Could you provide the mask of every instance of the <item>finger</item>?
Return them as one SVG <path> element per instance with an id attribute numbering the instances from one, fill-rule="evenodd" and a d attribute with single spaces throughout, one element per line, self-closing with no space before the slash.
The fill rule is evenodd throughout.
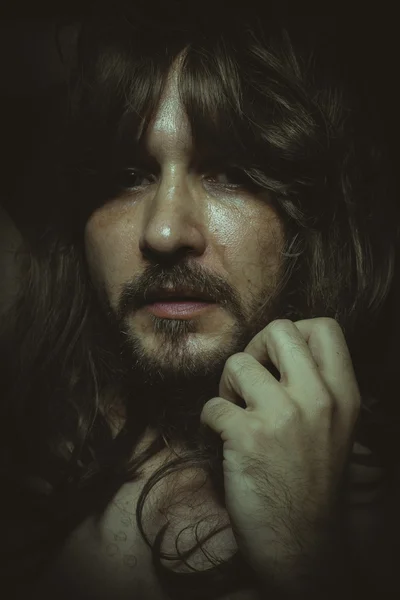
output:
<path id="1" fill-rule="evenodd" d="M 332 318 L 317 318 L 297 321 L 294 324 L 304 339 L 323 379 L 330 391 L 340 405 L 341 411 L 345 413 L 352 423 L 357 419 L 361 405 L 361 397 L 351 357 L 344 334 L 339 324 Z"/>
<path id="2" fill-rule="evenodd" d="M 242 409 L 223 397 L 215 397 L 206 402 L 200 415 L 200 422 L 209 427 L 221 437 L 223 441 L 229 439 L 229 432 L 237 421 L 239 415 L 240 417 L 243 409 Z"/>
<path id="3" fill-rule="evenodd" d="M 221 378 L 219 388 L 219 393 L 220 397 L 224 398 L 244 408 L 253 408 L 269 406 L 270 410 L 274 404 L 281 407 L 291 402 L 284 389 L 271 373 L 255 359 L 251 355 L 244 353 L 238 353 L 231 356 L 226 362 Z"/>
<path id="4" fill-rule="evenodd" d="M 261 362 L 271 359 L 281 373 L 281 383 L 297 397 L 304 398 L 302 405 L 307 398 L 310 407 L 337 408 L 344 416 L 346 423 L 354 424 L 359 412 L 361 399 L 349 351 L 342 331 L 339 325 L 333 318 L 315 318 L 293 322 L 284 319 L 271 322 L 266 328 L 257 334 L 244 350 Z M 329 402 L 327 391 L 331 399 Z"/>
<path id="5" fill-rule="evenodd" d="M 272 322 L 252 339 L 244 351 L 260 362 L 271 360 L 280 373 L 280 383 L 287 389 L 293 390 L 294 394 L 314 398 L 327 393 L 323 380 L 305 339 L 292 321 L 285 319 L 280 319 Z"/>

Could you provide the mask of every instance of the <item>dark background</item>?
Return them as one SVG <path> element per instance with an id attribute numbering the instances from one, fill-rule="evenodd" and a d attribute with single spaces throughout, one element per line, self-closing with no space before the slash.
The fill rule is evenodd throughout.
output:
<path id="1" fill-rule="evenodd" d="M 32 19 L 1 19 L 0 24 L 0 154 L 2 158 L 2 189 L 0 202 L 12 215 L 16 208 L 21 181 L 39 147 L 43 144 L 47 134 L 56 126 L 60 95 L 62 98 L 66 79 L 66 70 L 58 54 L 55 36 L 56 30 L 56 18 L 40 18 Z"/>

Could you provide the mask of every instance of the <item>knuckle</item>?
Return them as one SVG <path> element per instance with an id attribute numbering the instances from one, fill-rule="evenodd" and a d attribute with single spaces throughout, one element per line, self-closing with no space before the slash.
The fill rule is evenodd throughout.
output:
<path id="1" fill-rule="evenodd" d="M 319 317 L 319 319 L 318 320 L 328 326 L 332 326 L 339 327 L 338 321 L 332 317 Z"/>
<path id="2" fill-rule="evenodd" d="M 317 328 L 321 330 L 322 331 L 335 332 L 333 333 L 341 332 L 342 334 L 342 329 L 338 321 L 331 317 L 321 317 L 317 319 Z"/>
<path id="3" fill-rule="evenodd" d="M 227 412 L 227 407 L 223 404 L 221 402 L 219 398 L 215 397 L 207 401 L 204 406 L 202 411 L 203 415 L 211 415 L 215 418 L 219 418 L 224 417 Z"/>
<path id="4" fill-rule="evenodd" d="M 268 324 L 264 330 L 264 335 L 266 340 L 270 339 L 275 340 L 281 338 L 282 334 L 286 334 L 292 330 L 293 326 L 293 322 L 288 319 L 276 319 Z"/>
<path id="5" fill-rule="evenodd" d="M 317 410 L 319 414 L 330 414 L 333 412 L 334 408 L 334 403 L 333 399 L 330 394 L 326 393 L 322 393 L 318 395 L 316 402 Z"/>
<path id="6" fill-rule="evenodd" d="M 303 348 L 301 341 L 298 340 L 293 322 L 287 319 L 280 319 L 273 322 L 266 328 L 265 335 L 265 343 L 268 348 L 276 348 L 276 350 L 286 348 L 289 344 L 292 349 L 296 351 Z"/>
<path id="7" fill-rule="evenodd" d="M 300 408 L 297 404 L 294 403 L 287 407 L 283 414 L 285 421 L 286 422 L 290 422 L 297 421 L 300 417 L 301 413 L 301 409 Z"/>
<path id="8" fill-rule="evenodd" d="M 289 327 L 293 326 L 293 322 L 289 319 L 276 319 L 272 321 L 267 325 L 266 329 L 270 331 L 274 331 L 279 330 L 286 329 Z"/>
<path id="9" fill-rule="evenodd" d="M 274 423 L 274 433 L 275 435 L 281 432 L 291 431 L 294 425 L 300 422 L 302 414 L 300 408 L 296 404 L 292 404 L 281 411 L 277 417 Z"/>
<path id="10" fill-rule="evenodd" d="M 237 353 L 230 356 L 227 360 L 225 364 L 225 369 L 232 372 L 237 372 L 243 369 L 247 361 L 250 356 L 242 352 L 241 353 Z"/>

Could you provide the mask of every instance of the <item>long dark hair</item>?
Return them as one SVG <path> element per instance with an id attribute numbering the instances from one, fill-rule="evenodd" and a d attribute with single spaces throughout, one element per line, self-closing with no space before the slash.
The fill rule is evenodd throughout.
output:
<path id="1" fill-rule="evenodd" d="M 125 375 L 109 344 L 103 344 L 98 334 L 96 296 L 90 284 L 83 246 L 83 228 L 92 211 L 115 194 L 112 176 L 127 139 L 143 139 L 163 89 L 169 69 L 178 55 L 183 56 L 179 79 L 180 94 L 190 122 L 195 146 L 218 154 L 239 167 L 258 188 L 267 190 L 285 226 L 285 247 L 282 254 L 283 268 L 275 316 L 294 320 L 322 316 L 334 317 L 344 329 L 363 397 L 363 406 L 355 438 L 371 447 L 390 472 L 393 434 L 399 425 L 390 391 L 399 376 L 393 358 L 398 332 L 392 320 L 396 300 L 398 223 L 382 129 L 373 109 L 355 87 L 334 45 L 326 42 L 334 29 L 325 18 L 282 23 L 257 13 L 251 17 L 229 9 L 229 15 L 209 21 L 200 15 L 189 20 L 169 2 L 167 14 L 160 6 L 152 15 L 143 7 L 83 20 L 68 86 L 64 117 L 42 162 L 21 197 L 18 225 L 25 239 L 18 258 L 24 275 L 18 299 L 3 322 L 0 342 L 3 394 L 1 406 L 1 466 L 9 514 L 15 515 L 15 527 L 22 521 L 17 507 L 23 506 L 25 539 L 5 556 L 7 570 L 17 576 L 21 569 L 21 557 L 27 557 L 26 572 L 35 573 L 41 561 L 89 514 L 100 514 L 123 483 L 137 478 L 145 461 L 166 446 L 162 434 L 133 462 L 131 452 L 147 425 L 147 414 L 130 401 L 123 429 L 114 437 L 107 416 L 113 405 L 103 392 Z M 210 598 L 254 584 L 254 578 L 239 553 L 226 563 L 214 559 L 214 568 L 202 573 L 173 573 L 160 563 L 162 530 L 152 550 L 157 573 L 173 597 Z M 145 486 L 137 506 L 137 524 L 146 539 L 141 520 L 143 505 L 150 489 L 167 474 L 189 467 L 203 468 L 212 478 L 223 502 L 222 472 L 203 437 L 177 459 L 155 472 Z M 18 565 L 13 572 L 11 557 Z"/>

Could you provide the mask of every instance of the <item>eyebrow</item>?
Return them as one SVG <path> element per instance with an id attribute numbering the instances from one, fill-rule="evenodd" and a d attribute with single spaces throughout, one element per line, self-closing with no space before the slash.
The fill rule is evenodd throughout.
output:
<path id="1" fill-rule="evenodd" d="M 114 140 L 114 148 L 113 157 L 116 162 L 116 166 L 121 166 L 121 162 L 126 164 L 135 163 L 150 169 L 159 170 L 159 162 L 147 146 L 147 142 L 146 135 L 141 136 L 129 126 L 125 127 L 121 126 Z M 222 147 L 203 140 L 200 144 L 194 145 L 194 141 L 189 158 L 192 165 L 219 165 L 232 164 L 246 166 L 249 162 L 249 157 L 248 152 L 244 153 L 242 149 L 236 148 L 231 145 Z"/>
<path id="2" fill-rule="evenodd" d="M 113 160 L 116 166 L 121 166 L 121 163 L 125 164 L 134 163 L 156 171 L 159 167 L 159 162 L 152 152 L 150 152 L 144 140 L 135 140 L 132 136 L 131 139 L 125 140 L 122 139 L 118 140 L 114 147 Z M 204 147 L 200 148 L 194 148 L 190 154 L 189 159 L 191 164 L 196 165 L 215 165 L 233 162 L 233 156 L 229 156 L 228 152 L 216 152 L 214 148 L 209 148 Z"/>
<path id="3" fill-rule="evenodd" d="M 136 140 L 132 135 L 129 139 L 126 135 L 117 140 L 114 146 L 113 159 L 117 165 L 121 166 L 121 163 L 134 163 L 154 169 L 158 168 L 159 164 L 156 158 L 149 151 L 145 144 L 144 140 Z"/>

